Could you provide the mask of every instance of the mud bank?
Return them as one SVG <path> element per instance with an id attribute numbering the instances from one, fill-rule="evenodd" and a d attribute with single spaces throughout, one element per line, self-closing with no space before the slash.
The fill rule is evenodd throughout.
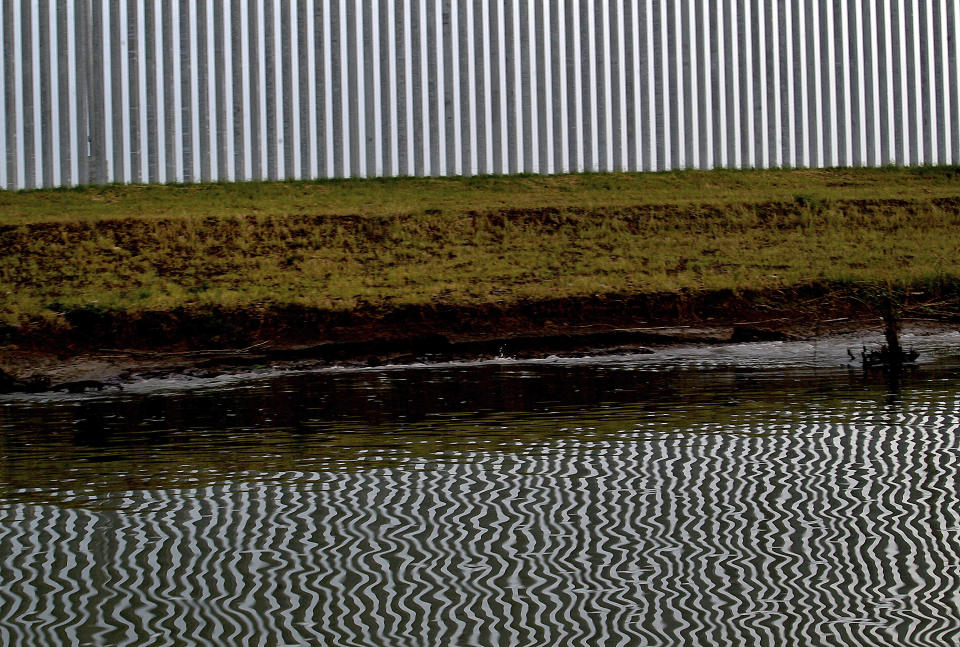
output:
<path id="1" fill-rule="evenodd" d="M 634 352 L 683 344 L 722 344 L 761 341 L 808 339 L 856 331 L 879 331 L 880 319 L 863 295 L 834 286 L 814 285 L 796 289 L 733 294 L 725 291 L 699 294 L 613 295 L 512 304 L 468 307 L 432 306 L 401 309 L 336 312 L 304 309 L 176 311 L 139 314 L 135 317 L 99 311 L 74 313 L 67 327 L 29 327 L 5 330 L 6 342 L 0 350 L 0 369 L 10 379 L 6 391 L 57 389 L 67 391 L 114 388 L 141 378 L 180 375 L 207 377 L 258 367 L 306 368 L 333 365 L 381 365 L 505 356 L 522 358 L 542 356 Z M 906 329 L 960 330 L 960 309 L 955 298 L 932 291 L 914 291 L 904 300 Z"/>

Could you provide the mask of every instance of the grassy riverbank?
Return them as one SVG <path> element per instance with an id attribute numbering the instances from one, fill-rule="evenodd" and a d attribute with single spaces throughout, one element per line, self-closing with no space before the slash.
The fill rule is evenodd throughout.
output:
<path id="1" fill-rule="evenodd" d="M 322 322 L 335 318 L 342 327 L 361 314 L 364 321 L 418 319 L 438 311 L 455 320 L 457 309 L 508 311 L 543 303 L 641 299 L 680 302 L 710 294 L 758 295 L 793 289 L 814 295 L 819 285 L 834 298 L 848 286 L 891 283 L 926 291 L 931 301 L 952 299 L 960 272 L 960 169 L 954 168 L 688 172 L 537 177 L 359 180 L 146 187 L 124 186 L 0 193 L 0 317 L 9 338 L 115 326 L 152 318 L 156 336 L 143 343 L 174 343 L 184 322 L 213 340 L 217 326 L 254 326 L 245 339 L 258 339 L 292 323 L 301 328 L 317 324 L 317 339 L 323 339 Z"/>

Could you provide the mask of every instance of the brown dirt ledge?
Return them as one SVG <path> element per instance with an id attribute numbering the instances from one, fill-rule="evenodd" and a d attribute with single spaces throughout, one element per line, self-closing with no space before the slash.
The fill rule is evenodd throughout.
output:
<path id="1" fill-rule="evenodd" d="M 807 339 L 852 331 L 880 330 L 879 319 L 860 287 L 816 284 L 797 288 L 733 293 L 729 291 L 677 294 L 613 294 L 510 304 L 452 305 L 439 303 L 426 306 L 386 309 L 370 307 L 342 313 L 283 306 L 232 310 L 148 312 L 132 314 L 95 310 L 78 310 L 65 314 L 65 326 L 39 322 L 0 330 L 0 374 L 18 381 L 35 380 L 68 390 L 117 385 L 140 378 L 176 375 L 211 376 L 253 367 L 279 366 L 304 367 L 338 364 L 370 365 L 491 357 L 503 354 L 518 357 L 589 354 L 688 344 L 717 344 L 756 341 Z M 904 300 L 907 325 L 946 330 L 960 329 L 960 299 L 955 286 L 910 290 Z"/>

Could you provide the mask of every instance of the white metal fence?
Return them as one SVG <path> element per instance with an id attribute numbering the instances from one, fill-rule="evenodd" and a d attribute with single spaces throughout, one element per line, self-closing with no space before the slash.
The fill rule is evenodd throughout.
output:
<path id="1" fill-rule="evenodd" d="M 152 182 L 365 176 L 672 169 L 681 168 L 960 163 L 960 0 L 1 0 L 0 140 L 7 157 L 0 167 L 0 187 L 15 188 L 113 182 Z"/>

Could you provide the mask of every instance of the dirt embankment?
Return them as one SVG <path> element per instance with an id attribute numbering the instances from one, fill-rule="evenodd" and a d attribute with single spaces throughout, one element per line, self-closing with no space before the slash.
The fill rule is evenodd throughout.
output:
<path id="1" fill-rule="evenodd" d="M 0 348 L 0 369 L 9 381 L 0 385 L 6 391 L 49 390 L 79 391 L 114 387 L 141 377 L 181 374 L 207 376 L 259 366 L 320 366 L 334 364 L 372 365 L 504 356 L 521 357 L 627 351 L 686 343 L 717 344 L 756 341 L 802 339 L 855 330 L 879 330 L 881 324 L 868 295 L 848 287 L 813 285 L 802 288 L 738 293 L 723 291 L 695 294 L 615 295 L 549 300 L 509 305 L 459 306 L 432 305 L 384 310 L 371 309 L 337 312 L 288 307 L 269 310 L 226 310 L 151 312 L 128 315 L 94 311 L 72 313 L 69 327 L 6 330 L 6 345 Z M 947 328 L 960 328 L 960 301 L 950 290 L 916 290 L 903 297 L 907 319 Z"/>
<path id="2" fill-rule="evenodd" d="M 876 326 L 879 296 L 893 289 L 907 316 L 952 323 L 960 309 L 960 169 L 723 172 L 476 179 L 158 187 L 112 187 L 0 196 L 0 389 L 91 388 L 157 372 L 213 374 L 240 367 L 280 364 L 381 363 L 482 356 L 593 352 L 695 341 L 703 343 L 812 337 L 845 328 Z"/>

